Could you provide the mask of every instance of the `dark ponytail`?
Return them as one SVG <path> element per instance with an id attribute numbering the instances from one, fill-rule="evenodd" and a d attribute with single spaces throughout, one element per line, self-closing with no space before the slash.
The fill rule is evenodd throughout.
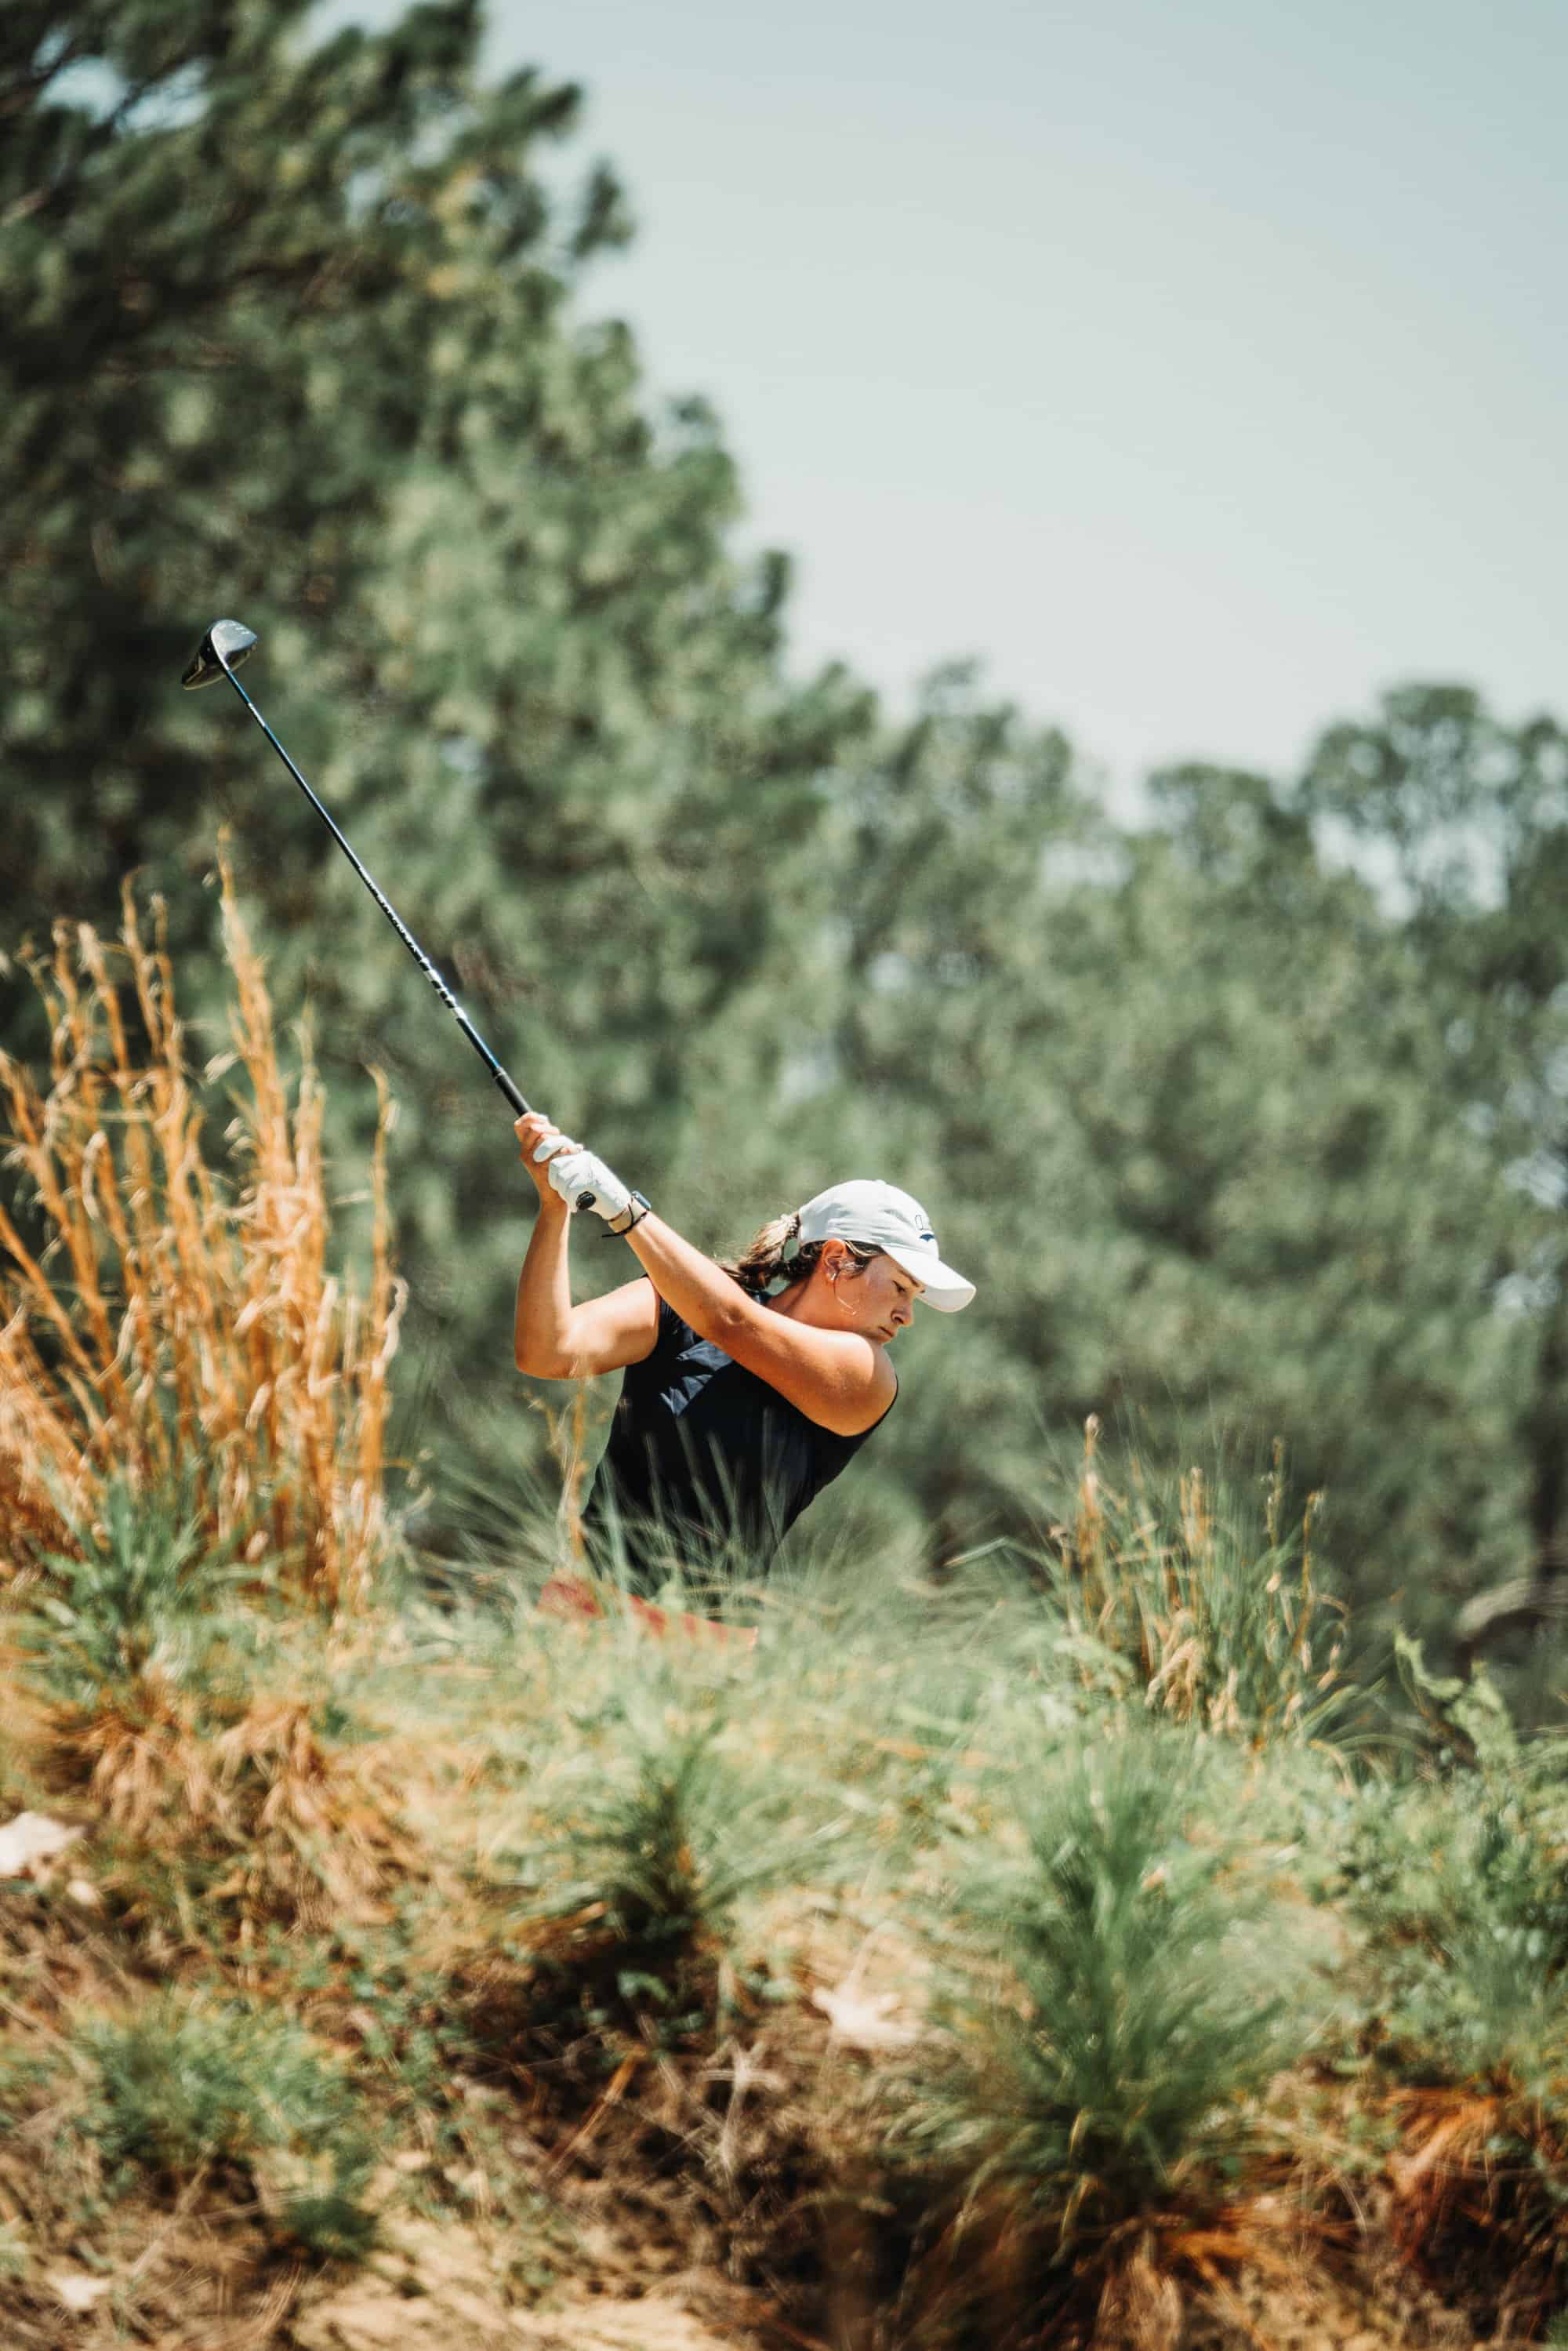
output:
<path id="1" fill-rule="evenodd" d="M 758 1230 L 746 1250 L 736 1259 L 720 1259 L 720 1267 L 753 1296 L 764 1297 L 776 1280 L 788 1285 L 808 1278 L 816 1266 L 824 1245 L 821 1241 L 801 1242 L 800 1211 L 772 1218 Z M 846 1240 L 844 1248 L 859 1267 L 870 1263 L 880 1252 L 873 1248 Z"/>

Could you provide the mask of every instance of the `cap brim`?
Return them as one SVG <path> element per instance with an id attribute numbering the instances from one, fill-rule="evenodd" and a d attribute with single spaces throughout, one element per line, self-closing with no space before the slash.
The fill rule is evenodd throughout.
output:
<path id="1" fill-rule="evenodd" d="M 881 1248 L 923 1285 L 920 1301 L 942 1312 L 956 1312 L 968 1305 L 977 1294 L 975 1286 L 937 1257 L 883 1241 Z"/>

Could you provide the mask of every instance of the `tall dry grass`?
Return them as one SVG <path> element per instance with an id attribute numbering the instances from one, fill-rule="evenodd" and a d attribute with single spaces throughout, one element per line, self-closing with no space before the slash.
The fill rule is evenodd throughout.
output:
<path id="1" fill-rule="evenodd" d="M 94 1520 L 112 1480 L 193 1494 L 203 1531 L 293 1577 L 333 1612 L 357 1604 L 383 1531 L 388 1375 L 406 1294 L 392 1268 L 383 1159 L 392 1106 L 379 1072 L 370 1285 L 364 1297 L 329 1268 L 329 1216 L 322 1150 L 323 1090 L 307 1048 L 292 1085 L 281 1062 L 265 973 L 240 914 L 228 863 L 221 859 L 223 939 L 232 981 L 231 1050 L 193 1071 L 176 1000 L 162 902 L 152 901 L 151 933 L 128 883 L 119 942 L 108 943 L 89 925 L 56 925 L 52 955 L 26 959 L 50 1023 L 48 1080 L 0 1052 L 10 1204 L 0 1199 L 0 1578 L 42 1550 L 70 1549 L 73 1529 Z"/>
<path id="2" fill-rule="evenodd" d="M 1170 1478 L 1129 1455 L 1117 1476 L 1107 1476 L 1099 1455 L 1100 1420 L 1092 1414 L 1087 1423 L 1073 1523 L 1051 1528 L 1042 1563 L 1071 1628 L 1142 1686 L 1148 1710 L 1218 1732 L 1268 1737 L 1319 1729 L 1352 1695 L 1342 1678 L 1345 1608 L 1321 1590 L 1314 1574 L 1313 1517 L 1322 1496 L 1309 1497 L 1299 1530 L 1283 1526 L 1284 1462 L 1278 1442 L 1260 1497 L 1207 1477 L 1197 1465 Z"/>

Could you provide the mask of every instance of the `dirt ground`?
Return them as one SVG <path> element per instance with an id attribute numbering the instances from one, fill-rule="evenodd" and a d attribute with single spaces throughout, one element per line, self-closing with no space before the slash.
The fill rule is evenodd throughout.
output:
<path id="1" fill-rule="evenodd" d="M 388 2225 L 382 2248 L 364 2269 L 342 2283 L 306 2292 L 277 2340 L 296 2351 L 775 2351 L 792 2343 L 804 2351 L 854 2351 L 852 2345 L 825 2342 L 792 2327 L 717 2277 L 654 2274 L 643 2293 L 626 2276 L 629 2248 L 601 2231 L 597 2244 L 585 2241 L 580 2270 L 551 2288 L 536 2309 L 507 2307 L 500 2252 L 481 2229 L 408 2216 Z M 1243 2274 L 1195 2298 L 1153 2290 L 1104 2310 L 1092 2351 L 1490 2351 L 1525 2337 L 1503 2332 L 1480 2344 L 1467 2325 L 1370 2239 L 1364 2253 L 1343 2275 L 1319 2266 Z"/>
<path id="2" fill-rule="evenodd" d="M 677 2301 L 649 2296 L 633 2299 L 568 2290 L 549 2311 L 508 2310 L 500 2299 L 494 2255 L 470 2228 L 410 2220 L 390 2232 L 388 2246 L 363 2272 L 297 2313 L 287 2335 L 294 2351 L 726 2351 L 737 2338 L 713 2333 Z"/>

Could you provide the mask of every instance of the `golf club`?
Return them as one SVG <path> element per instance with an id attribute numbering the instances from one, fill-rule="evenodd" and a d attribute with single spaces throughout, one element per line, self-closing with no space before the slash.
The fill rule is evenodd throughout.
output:
<path id="1" fill-rule="evenodd" d="M 440 975 L 370 873 L 329 813 L 233 673 L 247 658 L 257 643 L 256 633 L 231 618 L 214 622 L 182 676 L 182 684 L 190 691 L 226 677 L 352 865 L 357 874 L 487 1068 L 495 1082 L 517 1116 L 528 1114 L 531 1107 L 481 1036 Z"/>

